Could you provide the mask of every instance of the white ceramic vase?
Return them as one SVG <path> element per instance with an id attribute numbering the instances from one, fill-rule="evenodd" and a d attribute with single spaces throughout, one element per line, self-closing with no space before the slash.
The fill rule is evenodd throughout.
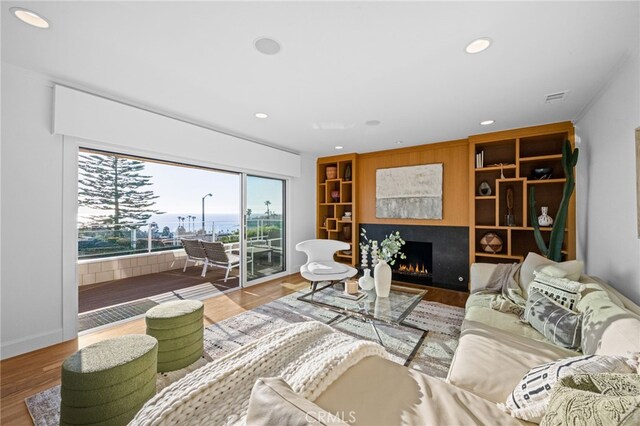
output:
<path id="1" fill-rule="evenodd" d="M 388 297 L 390 292 L 392 273 L 391 268 L 386 262 L 381 259 L 380 258 L 374 270 L 374 278 L 375 286 L 377 297 L 384 298 Z"/>
<path id="2" fill-rule="evenodd" d="M 542 213 L 538 218 L 538 222 L 540 226 L 547 227 L 551 226 L 553 223 L 553 218 L 548 215 L 548 207 L 544 206 L 542 207 L 541 208 L 541 213 Z"/>
<path id="3" fill-rule="evenodd" d="M 363 272 L 364 274 L 359 280 L 359 285 L 362 290 L 370 290 L 374 289 L 375 285 L 374 280 L 370 273 L 372 273 L 370 269 L 366 268 Z"/>

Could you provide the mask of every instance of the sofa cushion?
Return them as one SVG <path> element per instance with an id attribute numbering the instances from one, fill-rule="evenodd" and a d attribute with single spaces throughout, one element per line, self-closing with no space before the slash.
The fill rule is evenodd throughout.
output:
<path id="1" fill-rule="evenodd" d="M 529 421 L 539 423 L 546 411 L 548 403 L 554 387 L 561 378 L 576 374 L 588 374 L 607 373 L 630 374 L 635 373 L 637 366 L 636 362 L 623 357 L 616 357 L 587 355 L 564 359 L 534 367 L 520 380 L 506 400 L 506 409 L 514 416 Z"/>
<path id="2" fill-rule="evenodd" d="M 534 271 L 537 269 L 541 270 L 545 265 L 553 265 L 555 269 L 560 269 L 566 272 L 566 274 L 563 278 L 575 281 L 579 280 L 584 266 L 583 262 L 578 260 L 574 260 L 558 263 L 532 252 L 530 252 L 525 259 L 520 270 L 520 285 L 523 291 L 525 299 L 528 295 L 528 286 L 534 279 Z"/>
<path id="3" fill-rule="evenodd" d="M 288 425 L 295 426 L 318 425 L 336 426 L 348 424 L 337 417 L 329 413 L 310 401 L 295 393 L 283 378 L 275 377 L 273 378 L 259 378 L 253 387 L 249 402 L 246 420 L 246 425 L 253 426 Z"/>
<path id="4" fill-rule="evenodd" d="M 531 368 L 548 362 L 579 355 L 577 352 L 562 348 L 555 345 L 514 334 L 477 322 L 466 320 L 449 372 L 448 382 L 495 403 L 504 402 L 515 386 L 520 380 Z"/>
<path id="5" fill-rule="evenodd" d="M 634 314 L 640 318 L 640 307 L 607 283 L 599 278 L 594 276 L 589 276 L 583 275 L 581 278 L 581 282 L 585 282 L 587 286 L 592 283 L 598 285 L 604 289 L 608 294 L 612 301 L 619 306 L 629 311 Z"/>
<path id="6" fill-rule="evenodd" d="M 470 268 L 470 293 L 472 294 L 476 291 L 486 288 L 493 273 L 497 266 L 497 264 L 485 263 L 473 263 Z"/>
<path id="7" fill-rule="evenodd" d="M 502 312 L 488 308 L 474 307 L 468 309 L 461 329 L 464 330 L 471 324 L 478 322 L 486 325 L 512 334 L 547 343 L 550 343 L 546 337 L 527 323 L 522 321 L 516 316 L 512 314 Z"/>
<path id="8" fill-rule="evenodd" d="M 366 358 L 348 370 L 336 381 L 327 388 L 314 402 L 324 410 L 334 413 L 343 413 L 343 419 L 353 425 L 397 425 L 401 424 L 424 425 L 517 425 L 522 423 L 498 409 L 496 405 L 468 392 L 450 385 L 440 380 L 376 356 Z"/>
<path id="9" fill-rule="evenodd" d="M 582 350 L 584 354 L 616 355 L 627 356 L 633 353 L 640 352 L 640 318 L 633 313 L 619 306 L 620 301 L 602 286 L 595 282 L 588 282 L 582 294 L 582 298 L 577 305 L 577 310 L 583 314 L 582 335 Z"/>
<path id="10" fill-rule="evenodd" d="M 524 317 L 532 327 L 543 334 L 548 340 L 557 345 L 571 349 L 576 349 L 580 348 L 582 315 L 574 312 L 559 304 L 545 295 L 537 291 L 532 291 L 528 298 L 525 310 Z"/>

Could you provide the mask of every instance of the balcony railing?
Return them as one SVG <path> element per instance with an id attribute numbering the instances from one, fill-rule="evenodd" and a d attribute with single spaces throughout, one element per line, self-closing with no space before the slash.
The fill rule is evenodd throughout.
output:
<path id="1" fill-rule="evenodd" d="M 239 222 L 217 221 L 206 221 L 204 230 L 195 223 L 186 223 L 182 221 L 162 225 L 162 229 L 155 223 L 137 223 L 113 225 L 84 226 L 78 227 L 78 259 L 102 258 L 177 249 L 181 248 L 180 238 L 194 238 L 210 241 L 220 241 L 224 243 L 239 242 Z M 282 238 L 282 219 L 251 219 L 247 221 L 246 236 L 248 240 L 264 240 L 276 238 Z"/>

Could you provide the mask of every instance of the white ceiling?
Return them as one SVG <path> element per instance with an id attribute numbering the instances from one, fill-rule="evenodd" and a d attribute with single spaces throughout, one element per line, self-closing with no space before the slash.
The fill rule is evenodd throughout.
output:
<path id="1" fill-rule="evenodd" d="M 53 80 L 292 151 L 323 155 L 335 153 L 334 145 L 343 145 L 345 152 L 364 152 L 398 147 L 398 139 L 406 146 L 455 139 L 478 133 L 578 118 L 628 54 L 638 54 L 639 2 L 509 2 L 484 3 L 388 2 L 295 2 L 10 2 L 2 1 L 2 61 L 49 75 Z M 51 29 L 41 30 L 20 23 L 8 10 L 21 5 L 49 19 Z M 252 47 L 255 38 L 269 36 L 282 43 L 282 51 L 273 57 L 260 54 Z M 477 37 L 490 37 L 495 43 L 485 52 L 472 56 L 463 52 L 466 45 Z M 544 95 L 569 89 L 567 100 L 557 104 L 544 104 Z M 480 127 L 480 120 L 496 119 L 494 126 Z M 255 112 L 267 112 L 270 118 L 261 120 L 254 117 Z M 381 120 L 379 127 L 365 126 L 367 120 Z"/>

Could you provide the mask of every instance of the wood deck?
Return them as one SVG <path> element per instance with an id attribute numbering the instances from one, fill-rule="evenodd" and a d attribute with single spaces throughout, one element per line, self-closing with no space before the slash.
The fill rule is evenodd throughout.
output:
<path id="1" fill-rule="evenodd" d="M 187 268 L 185 273 L 181 269 L 104 282 L 96 284 L 79 286 L 79 313 L 81 313 L 136 300 L 205 283 L 211 283 L 221 291 L 239 287 L 238 269 L 231 271 L 228 281 L 224 282 L 225 269 L 213 268 L 209 270 L 204 278 L 200 276 L 202 270 L 201 266 Z"/>
<path id="2" fill-rule="evenodd" d="M 125 334 L 145 333 L 144 319 L 139 319 L 84 335 L 79 338 L 8 359 L 0 362 L 0 400 L 1 410 L 0 425 L 28 425 L 33 424 L 23 399 L 60 383 L 60 367 L 65 358 L 72 354 L 80 348 L 105 339 Z M 298 273 L 290 276 L 218 296 L 204 301 L 205 305 L 204 322 L 208 325 L 236 315 L 294 292 L 308 287 L 308 283 Z M 448 290 L 430 287 L 425 299 L 455 306 L 463 307 L 469 294 Z"/>

